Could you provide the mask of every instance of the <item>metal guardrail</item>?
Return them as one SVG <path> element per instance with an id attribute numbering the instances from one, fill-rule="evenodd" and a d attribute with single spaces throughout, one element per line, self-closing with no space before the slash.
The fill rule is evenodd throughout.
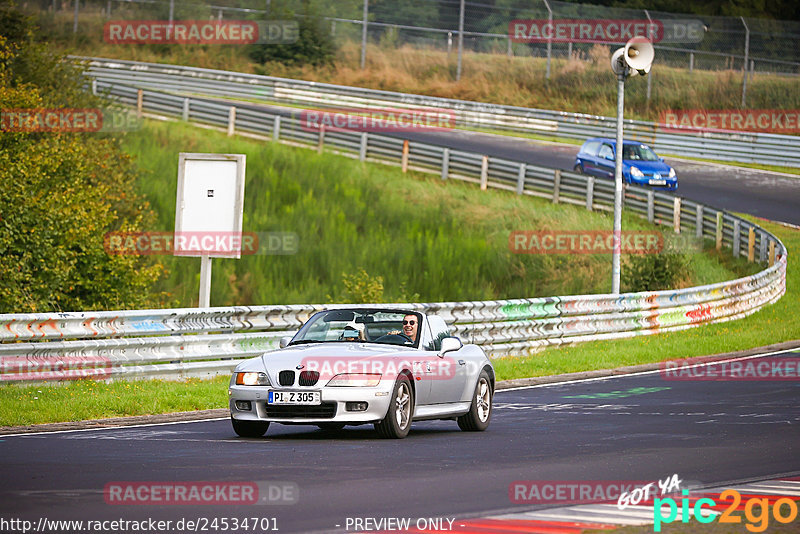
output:
<path id="1" fill-rule="evenodd" d="M 482 346 L 493 357 L 518 354 L 545 346 L 658 333 L 741 318 L 779 299 L 786 291 L 787 250 L 771 233 L 737 216 L 672 195 L 630 185 L 625 189 L 625 209 L 679 232 L 714 241 L 718 247 L 732 248 L 732 254 L 771 265 L 755 275 L 727 282 L 687 289 L 614 295 L 591 295 L 471 302 L 388 304 L 381 307 L 409 308 L 441 315 L 461 338 Z M 214 308 L 0 315 L 0 382 L 22 382 L 90 377 L 108 379 L 124 378 L 206 376 L 229 373 L 241 359 L 278 347 L 279 338 L 296 330 L 311 314 L 329 305 L 293 305 Z M 310 131 L 293 118 L 268 115 L 247 108 L 231 113 L 231 105 L 97 80 L 96 88 L 143 112 L 204 123 L 286 143 L 336 152 L 347 156 L 437 174 L 444 179 L 460 179 L 493 188 L 584 206 L 589 210 L 610 209 L 613 204 L 613 183 L 582 175 L 369 133 L 348 131 Z"/>
<path id="2" fill-rule="evenodd" d="M 201 94 L 314 107 L 335 108 L 440 108 L 454 114 L 457 127 L 489 129 L 583 140 L 592 137 L 615 137 L 615 119 L 610 117 L 491 104 L 280 78 L 218 70 L 110 59 L 72 57 L 88 63 L 87 75 L 97 80 L 188 94 Z M 657 124 L 643 121 L 625 120 L 626 137 L 649 144 L 662 153 L 735 162 L 747 162 L 781 166 L 800 167 L 800 136 L 745 132 L 731 133 L 690 131 L 675 134 L 675 127 L 668 130 Z"/>

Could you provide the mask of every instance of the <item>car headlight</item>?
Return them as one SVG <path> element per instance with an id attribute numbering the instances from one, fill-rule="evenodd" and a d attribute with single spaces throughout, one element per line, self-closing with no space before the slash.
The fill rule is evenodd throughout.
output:
<path id="1" fill-rule="evenodd" d="M 674 178 L 676 177 L 676 173 L 674 169 L 675 168 L 670 168 L 669 177 L 670 178 Z"/>
<path id="2" fill-rule="evenodd" d="M 353 373 L 342 373 L 334 376 L 327 384 L 327 386 L 334 387 L 374 387 L 380 382 L 381 374 Z"/>
<path id="3" fill-rule="evenodd" d="M 634 166 L 630 167 L 630 172 L 631 176 L 638 178 L 643 178 L 644 176 L 643 172 L 641 170 Z"/>
<path id="4" fill-rule="evenodd" d="M 269 380 L 266 374 L 262 372 L 237 372 L 236 374 L 235 384 L 249 386 L 265 386 L 271 385 Z"/>

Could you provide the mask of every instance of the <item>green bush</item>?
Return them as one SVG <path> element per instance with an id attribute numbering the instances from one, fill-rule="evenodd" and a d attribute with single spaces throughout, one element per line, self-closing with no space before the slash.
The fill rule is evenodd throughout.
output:
<path id="1" fill-rule="evenodd" d="M 147 205 L 135 192 L 136 171 L 116 139 L 98 133 L 40 132 L 12 131 L 0 133 L 0 180 L 4 185 L 0 190 L 0 281 L 0 313 L 124 308 L 154 306 L 162 304 L 162 295 L 153 295 L 152 288 L 164 268 L 149 259 L 133 256 L 109 255 L 104 248 L 104 234 L 114 230 L 136 231 L 149 219 Z M 0 109 L 81 108 L 98 107 L 100 100 L 82 90 L 80 71 L 32 40 L 32 26 L 11 6 L 0 7 Z"/>
<path id="2" fill-rule="evenodd" d="M 330 32 L 330 25 L 321 18 L 316 16 L 307 16 L 299 19 L 299 38 L 295 43 L 285 44 L 260 44 L 250 45 L 248 53 L 251 59 L 261 64 L 276 62 L 287 65 L 296 66 L 308 65 L 319 66 L 332 63 L 336 52 L 336 46 Z"/>
<path id="3" fill-rule="evenodd" d="M 624 289 L 631 292 L 646 291 L 653 291 L 671 289 L 682 286 L 690 276 L 689 261 L 685 255 L 673 253 L 663 253 L 659 254 L 647 254 L 631 256 L 626 263 Z"/>

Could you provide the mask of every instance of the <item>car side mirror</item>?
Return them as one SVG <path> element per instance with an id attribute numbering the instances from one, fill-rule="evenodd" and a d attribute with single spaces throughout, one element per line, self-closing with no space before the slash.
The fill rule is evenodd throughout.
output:
<path id="1" fill-rule="evenodd" d="M 663 163 L 665 161 L 664 157 L 659 157 L 659 161 Z"/>
<path id="2" fill-rule="evenodd" d="M 612 155 L 607 155 L 606 154 L 605 159 L 610 161 L 614 161 L 614 156 Z"/>
<path id="3" fill-rule="evenodd" d="M 292 336 L 285 336 L 280 338 L 279 344 L 280 348 L 285 348 L 290 343 L 293 338 Z"/>
<path id="4" fill-rule="evenodd" d="M 444 337 L 441 341 L 441 348 L 438 355 L 443 356 L 445 353 L 460 350 L 463 346 L 463 344 L 459 338 L 455 337 Z"/>

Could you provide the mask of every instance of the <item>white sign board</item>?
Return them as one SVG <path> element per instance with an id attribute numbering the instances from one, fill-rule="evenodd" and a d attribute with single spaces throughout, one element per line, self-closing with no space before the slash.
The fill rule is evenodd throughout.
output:
<path id="1" fill-rule="evenodd" d="M 179 153 L 178 183 L 174 244 L 174 255 L 240 258 L 242 246 L 242 215 L 243 209 L 246 157 L 242 154 L 213 154 Z"/>

